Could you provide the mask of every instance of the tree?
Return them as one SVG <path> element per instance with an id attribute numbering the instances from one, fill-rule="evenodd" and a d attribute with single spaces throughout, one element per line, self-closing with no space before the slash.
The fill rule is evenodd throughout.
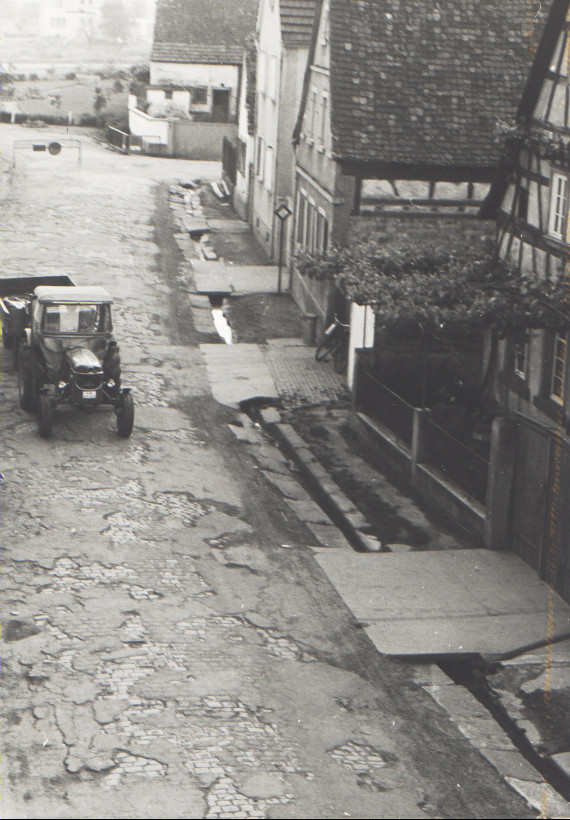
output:
<path id="1" fill-rule="evenodd" d="M 105 107 L 107 100 L 100 87 L 95 88 L 94 107 L 95 112 L 99 115 Z"/>
<path id="2" fill-rule="evenodd" d="M 102 23 L 101 26 L 103 34 L 113 40 L 124 41 L 128 41 L 133 22 L 133 16 L 125 0 L 105 0 L 101 8 Z"/>
<path id="3" fill-rule="evenodd" d="M 130 93 L 138 95 L 143 92 L 146 87 L 150 82 L 150 70 L 148 65 L 141 64 L 143 65 L 136 65 L 132 66 L 129 72 L 130 79 L 129 88 Z"/>

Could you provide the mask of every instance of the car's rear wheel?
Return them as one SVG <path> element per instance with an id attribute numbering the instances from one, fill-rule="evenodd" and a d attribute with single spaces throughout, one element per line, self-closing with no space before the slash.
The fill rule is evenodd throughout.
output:
<path id="1" fill-rule="evenodd" d="M 38 432 L 41 437 L 46 439 L 50 437 L 52 432 L 52 406 L 50 397 L 47 392 L 40 392 L 38 399 L 38 416 L 37 420 L 38 424 Z"/>
<path id="2" fill-rule="evenodd" d="M 130 436 L 132 432 L 134 424 L 134 403 L 132 395 L 129 393 L 123 393 L 116 411 L 117 417 L 117 427 L 119 436 L 126 438 Z"/>
<path id="3" fill-rule="evenodd" d="M 29 346 L 20 344 L 18 351 L 18 389 L 20 405 L 25 412 L 32 412 L 34 408 L 36 387 L 35 382 L 35 364 L 33 352 Z"/>

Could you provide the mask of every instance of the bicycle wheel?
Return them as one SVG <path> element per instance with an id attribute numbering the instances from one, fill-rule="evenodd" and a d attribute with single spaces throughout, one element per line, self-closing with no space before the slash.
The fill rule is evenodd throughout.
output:
<path id="1" fill-rule="evenodd" d="M 334 348 L 333 353 L 333 367 L 336 373 L 343 374 L 346 372 L 348 364 L 348 346 L 343 343 L 341 343 Z"/>
<path id="2" fill-rule="evenodd" d="M 326 360 L 331 356 L 332 350 L 331 341 L 329 337 L 324 337 L 316 348 L 315 357 L 316 361 L 320 362 Z"/>

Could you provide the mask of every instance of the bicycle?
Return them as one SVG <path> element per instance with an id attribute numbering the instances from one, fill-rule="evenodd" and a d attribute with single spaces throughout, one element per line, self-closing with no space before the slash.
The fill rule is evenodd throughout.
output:
<path id="1" fill-rule="evenodd" d="M 332 358 L 334 371 L 340 374 L 345 373 L 348 365 L 349 335 L 350 325 L 342 323 L 335 314 L 334 320 L 326 329 L 317 347 L 315 354 L 315 359 L 319 362 L 326 361 Z"/>

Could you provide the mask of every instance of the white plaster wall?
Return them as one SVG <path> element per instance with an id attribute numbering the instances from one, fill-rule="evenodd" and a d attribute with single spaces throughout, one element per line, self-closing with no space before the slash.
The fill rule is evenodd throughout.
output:
<path id="1" fill-rule="evenodd" d="M 247 85 L 247 69 L 245 55 L 242 66 L 242 80 L 240 90 L 238 109 L 238 139 L 246 145 L 245 170 L 243 174 L 238 170 L 236 174 L 236 180 L 233 199 L 234 206 L 242 218 L 247 218 L 249 203 L 249 173 L 250 167 L 253 163 L 254 137 L 248 134 L 248 112 L 246 107 Z"/>
<path id="2" fill-rule="evenodd" d="M 132 134 L 143 137 L 157 137 L 162 144 L 168 145 L 169 139 L 169 132 L 170 126 L 168 120 L 162 119 L 154 118 L 146 114 L 135 107 L 129 106 L 129 127 Z"/>
<path id="3" fill-rule="evenodd" d="M 265 152 L 263 178 L 255 176 L 254 183 L 252 223 L 255 235 L 269 254 L 272 252 L 274 219 L 276 172 L 279 119 L 279 97 L 282 51 L 279 5 L 271 0 L 261 0 L 258 22 L 256 113 L 256 129 L 254 151 L 258 150 L 258 137 L 262 138 Z M 272 167 L 269 171 L 267 167 L 268 158 L 267 147 L 272 148 Z M 268 178 L 271 182 L 270 188 L 266 185 Z M 273 64 L 273 70 L 269 67 Z"/>
<path id="4" fill-rule="evenodd" d="M 355 303 L 351 303 L 350 319 L 349 353 L 348 362 L 347 381 L 350 388 L 352 388 L 354 380 L 356 357 L 355 350 L 361 348 L 370 348 L 374 346 L 375 315 L 369 306 L 361 306 Z"/>

